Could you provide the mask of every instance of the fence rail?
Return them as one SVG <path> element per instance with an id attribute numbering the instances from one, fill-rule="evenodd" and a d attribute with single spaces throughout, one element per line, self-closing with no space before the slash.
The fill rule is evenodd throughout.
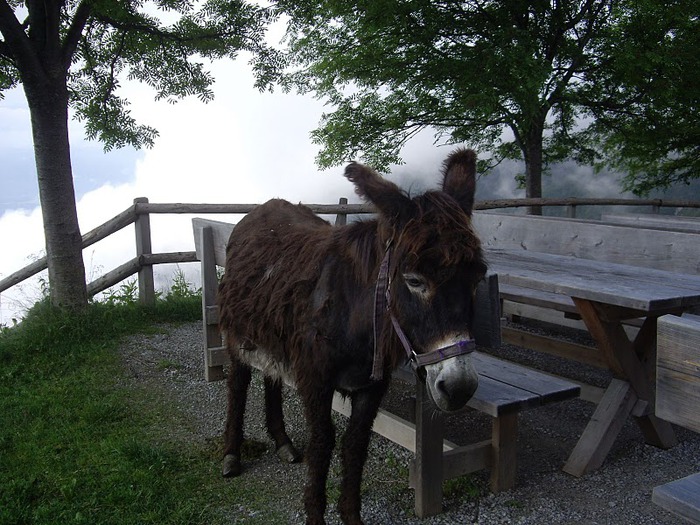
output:
<path id="1" fill-rule="evenodd" d="M 134 223 L 137 251 L 135 257 L 88 284 L 88 295 L 93 296 L 138 273 L 140 302 L 151 305 L 155 300 L 153 266 L 157 264 L 195 262 L 196 258 L 194 251 L 153 254 L 151 247 L 150 214 L 246 214 L 258 205 L 254 204 L 160 203 L 150 203 L 147 198 L 136 198 L 131 206 L 81 237 L 84 249 Z M 700 202 L 694 201 L 651 199 L 548 198 L 532 199 L 509 199 L 480 201 L 475 203 L 475 210 L 486 210 L 525 207 L 566 207 L 568 217 L 575 217 L 577 206 L 651 206 L 656 212 L 664 207 L 700 209 Z M 376 210 L 369 204 L 348 204 L 347 199 L 341 198 L 338 204 L 307 204 L 316 214 L 337 215 L 336 223 L 344 225 L 347 215 L 372 213 Z M 47 258 L 42 257 L 0 281 L 0 293 L 47 269 Z"/>

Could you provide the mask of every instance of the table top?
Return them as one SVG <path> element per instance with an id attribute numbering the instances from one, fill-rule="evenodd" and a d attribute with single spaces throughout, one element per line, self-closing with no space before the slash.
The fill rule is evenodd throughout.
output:
<path id="1" fill-rule="evenodd" d="M 700 276 L 683 274 L 628 265 L 521 250 L 492 250 L 485 251 L 490 270 L 499 275 L 499 282 L 568 296 L 651 313 L 663 312 L 679 308 L 683 309 L 700 304 Z"/>

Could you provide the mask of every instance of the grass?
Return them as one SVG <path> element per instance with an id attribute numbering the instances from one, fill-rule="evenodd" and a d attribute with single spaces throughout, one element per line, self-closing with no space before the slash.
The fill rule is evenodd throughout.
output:
<path id="1" fill-rule="evenodd" d="M 190 297 L 164 297 L 152 309 L 118 302 L 92 304 L 84 314 L 72 314 L 51 308 L 46 302 L 37 304 L 17 327 L 0 328 L 0 524 L 201 524 L 231 523 L 233 516 L 222 513 L 234 499 L 240 505 L 254 507 L 255 501 L 269 496 L 270 487 L 222 483 L 218 474 L 219 452 L 214 445 L 178 443 L 175 430 L 185 417 L 163 403 L 160 396 L 126 387 L 120 379 L 123 371 L 115 350 L 121 337 L 135 332 L 153 330 L 154 323 L 197 320 L 201 315 L 201 303 L 195 293 Z M 236 521 L 255 523 L 258 518 L 250 516 Z M 266 523 L 274 522 L 275 516 L 258 517 Z"/>

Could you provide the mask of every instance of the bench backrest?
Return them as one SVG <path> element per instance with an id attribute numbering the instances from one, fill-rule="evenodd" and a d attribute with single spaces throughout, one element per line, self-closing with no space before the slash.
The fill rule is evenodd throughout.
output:
<path id="1" fill-rule="evenodd" d="M 632 226 L 641 228 L 658 229 L 669 231 L 673 231 L 693 233 L 700 233 L 700 217 L 662 215 L 654 214 L 603 214 L 600 221 L 621 225 Z"/>
<path id="2" fill-rule="evenodd" d="M 514 215 L 486 212 L 478 212 L 474 214 L 475 227 L 485 247 L 507 249 L 519 249 L 563 255 L 570 255 L 583 258 L 690 274 L 700 274 L 700 233 L 672 231 L 600 223 L 602 222 L 550 217 Z"/>

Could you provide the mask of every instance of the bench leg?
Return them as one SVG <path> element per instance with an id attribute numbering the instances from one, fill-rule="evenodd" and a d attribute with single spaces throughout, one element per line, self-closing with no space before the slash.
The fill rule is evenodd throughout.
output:
<path id="1" fill-rule="evenodd" d="M 442 511 L 443 451 L 443 418 L 430 399 L 424 383 L 418 381 L 416 387 L 416 449 L 413 473 L 413 481 L 415 492 L 415 512 L 418 517 L 423 518 L 437 514 Z"/>
<path id="2" fill-rule="evenodd" d="M 515 483 L 517 464 L 517 412 L 495 417 L 492 423 L 492 462 L 490 484 L 491 491 L 495 493 L 512 488 Z"/>

